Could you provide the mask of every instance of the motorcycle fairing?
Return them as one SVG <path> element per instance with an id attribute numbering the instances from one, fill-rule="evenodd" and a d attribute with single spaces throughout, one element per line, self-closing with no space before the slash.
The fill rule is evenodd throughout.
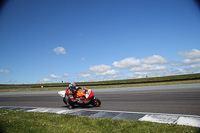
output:
<path id="1" fill-rule="evenodd" d="M 58 93 L 61 97 L 65 97 L 65 95 L 66 91 L 58 91 Z"/>
<path id="2" fill-rule="evenodd" d="M 90 98 L 94 96 L 93 91 L 92 93 L 91 89 L 88 89 L 87 93 L 86 91 L 86 96 L 84 97 L 89 98 Z"/>

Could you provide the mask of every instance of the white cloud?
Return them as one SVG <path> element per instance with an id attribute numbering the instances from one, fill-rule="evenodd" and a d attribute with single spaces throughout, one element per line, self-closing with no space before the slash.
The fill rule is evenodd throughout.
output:
<path id="1" fill-rule="evenodd" d="M 110 65 L 105 65 L 105 64 L 90 66 L 88 70 L 86 71 L 82 71 L 81 74 L 77 73 L 77 77 L 82 81 L 87 81 L 87 80 L 91 81 L 95 81 L 117 79 L 122 78 L 122 73 L 123 71 L 127 75 L 123 75 L 124 78 L 143 78 L 147 76 L 149 77 L 153 77 L 169 75 L 183 74 L 188 73 L 192 73 L 199 72 L 200 70 L 200 50 L 194 49 L 193 50 L 180 52 L 176 54 L 180 56 L 185 56 L 185 59 L 181 61 L 177 61 L 172 64 L 172 66 L 182 66 L 187 65 L 189 66 L 179 69 L 176 67 L 171 67 L 171 68 L 165 63 L 169 63 L 169 61 L 165 58 L 159 55 L 148 56 L 148 57 L 140 59 L 136 59 L 135 57 L 124 58 L 123 60 L 115 61 Z M 66 73 L 65 72 L 62 76 L 59 76 L 52 74 L 49 77 L 55 79 L 65 77 L 70 77 L 70 75 Z M 121 70 L 124 69 L 130 69 L 129 74 L 125 72 L 128 70 Z M 120 72 L 119 70 L 114 70 L 113 67 L 120 68 Z M 58 52 L 57 54 L 63 54 L 62 52 Z M 46 82 L 43 78 L 43 81 L 41 80 L 40 82 Z M 80 58 L 81 60 L 85 60 L 85 58 Z M 49 81 L 47 80 L 47 82 L 51 82 Z"/>
<path id="2" fill-rule="evenodd" d="M 175 61 L 172 65 L 173 66 L 184 66 L 185 64 L 183 62 L 179 61 Z"/>
<path id="3" fill-rule="evenodd" d="M 64 48 L 62 47 L 57 47 L 52 50 L 58 55 L 61 54 L 66 54 L 66 52 Z"/>
<path id="4" fill-rule="evenodd" d="M 174 72 L 177 74 L 188 74 L 188 71 L 185 69 L 178 69 Z"/>
<path id="5" fill-rule="evenodd" d="M 187 51 L 180 52 L 176 55 L 182 56 L 185 56 L 190 59 L 200 58 L 200 50 L 196 49 L 194 49 Z"/>
<path id="6" fill-rule="evenodd" d="M 115 80 L 119 79 L 120 77 L 116 75 L 112 76 L 110 76 L 103 79 L 104 81 Z"/>
<path id="7" fill-rule="evenodd" d="M 118 68 L 120 68 L 124 69 L 136 66 L 140 65 L 140 60 L 133 57 L 128 57 L 130 58 L 126 58 L 124 59 L 119 61 L 115 61 L 112 65 Z"/>
<path id="8" fill-rule="evenodd" d="M 149 72 L 134 72 L 135 76 L 135 78 L 143 78 L 149 75 L 151 73 Z"/>
<path id="9" fill-rule="evenodd" d="M 151 65 L 143 64 L 139 67 L 135 67 L 130 70 L 131 72 L 135 72 L 146 71 L 158 71 L 167 70 L 167 67 L 165 66 Z"/>
<path id="10" fill-rule="evenodd" d="M 56 78 L 62 78 L 62 76 L 57 76 L 53 74 L 52 75 L 51 73 L 50 78 L 58 79 Z"/>
<path id="11" fill-rule="evenodd" d="M 112 66 L 101 64 L 103 65 L 90 66 L 89 70 L 93 72 L 98 72 L 99 73 L 104 72 L 112 68 L 110 67 Z"/>
<path id="12" fill-rule="evenodd" d="M 136 75 L 132 74 L 128 74 L 126 75 L 125 76 L 125 77 L 130 78 L 131 78 L 131 79 L 136 77 Z"/>
<path id="13" fill-rule="evenodd" d="M 147 72 L 135 72 L 136 76 L 137 75 L 143 76 L 141 75 L 147 75 L 149 73 Z"/>
<path id="14" fill-rule="evenodd" d="M 200 58 L 193 58 L 189 59 L 186 59 L 182 62 L 185 64 L 192 64 L 199 63 L 200 62 Z"/>
<path id="15" fill-rule="evenodd" d="M 11 83 L 17 82 L 17 80 L 9 80 L 10 84 Z"/>
<path id="16" fill-rule="evenodd" d="M 63 76 L 66 77 L 70 77 L 70 75 L 66 73 L 64 73 Z"/>
<path id="17" fill-rule="evenodd" d="M 194 65 L 189 66 L 192 68 L 200 68 L 200 64 L 196 64 Z"/>
<path id="18" fill-rule="evenodd" d="M 100 76 L 111 75 L 116 75 L 122 73 L 118 70 L 111 69 L 113 70 L 108 70 L 104 72 L 100 73 L 96 73 L 96 75 L 102 75 Z"/>
<path id="19" fill-rule="evenodd" d="M 38 83 L 46 83 L 51 82 L 51 80 L 47 78 L 45 78 L 40 80 L 39 79 Z"/>
<path id="20" fill-rule="evenodd" d="M 181 56 L 186 56 L 186 60 L 185 58 L 183 62 L 182 62 L 178 61 L 180 62 L 175 62 L 175 63 L 171 65 L 176 66 L 181 66 L 195 64 L 200 62 L 200 50 L 194 49 L 192 49 L 192 50 L 180 52 L 176 55 Z"/>
<path id="21" fill-rule="evenodd" d="M 11 73 L 11 71 L 7 69 L 0 69 L 0 73 Z"/>
<path id="22" fill-rule="evenodd" d="M 168 63 L 168 61 L 166 59 L 159 55 L 155 55 L 151 56 L 141 59 L 142 62 L 146 64 L 161 64 Z"/>
<path id="23" fill-rule="evenodd" d="M 77 76 L 88 78 L 92 78 L 92 75 L 90 74 L 81 74 Z"/>

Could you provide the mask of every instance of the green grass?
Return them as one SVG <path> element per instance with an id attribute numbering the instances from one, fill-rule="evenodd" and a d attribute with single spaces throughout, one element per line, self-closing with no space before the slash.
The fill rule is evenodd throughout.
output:
<path id="1" fill-rule="evenodd" d="M 137 133 L 167 133 L 171 132 L 182 133 L 196 133 L 200 132 L 200 129 L 195 127 L 186 126 L 182 126 L 174 124 L 164 124 L 148 122 L 144 122 L 131 120 L 115 120 L 108 118 L 103 119 L 97 118 L 91 118 L 75 116 L 71 116 L 67 114 L 66 115 L 62 115 L 47 113 L 38 113 L 18 111 L 4 110 L 0 110 L 0 126 L 1 130 L 0 132 L 11 133 L 17 132 L 24 133 L 31 132 L 36 133 L 34 132 L 51 133 L 72 133 L 70 132 L 79 133 L 86 133 L 84 132 L 91 133 L 106 133 L 115 132 L 120 133 L 118 132 Z"/>
<path id="2" fill-rule="evenodd" d="M 199 73 L 197 74 L 190 74 L 184 75 L 168 76 L 162 77 L 144 78 L 136 79 L 118 80 L 108 81 L 90 82 L 77 82 L 76 84 L 79 86 L 83 86 L 87 88 L 95 89 L 102 88 L 111 88 L 128 87 L 145 86 L 160 85 L 179 84 L 199 83 L 200 83 L 200 75 Z M 0 88 L 1 86 L 0 92 L 6 92 L 25 91 L 40 91 L 59 90 L 65 90 L 68 85 L 68 83 L 50 83 L 48 84 L 32 84 L 14 85 L 2 85 L 1 83 Z M 27 86 L 32 88 L 20 88 L 6 89 L 6 87 L 25 87 Z M 41 86 L 44 86 L 44 88 L 41 88 Z"/>
<path id="3" fill-rule="evenodd" d="M 187 84 L 196 83 L 200 83 L 200 80 L 186 80 L 184 81 L 176 81 L 166 82 L 150 83 L 144 83 L 130 84 L 114 85 L 107 85 L 91 86 L 82 86 L 90 89 L 108 88 L 115 88 L 128 87 L 132 87 L 147 86 L 165 85 L 180 84 Z M 68 85 L 64 86 L 66 87 L 48 87 L 40 88 L 42 87 L 36 88 L 23 88 L 7 89 L 0 89 L 0 92 L 11 92 L 26 91 L 45 91 L 60 90 L 66 90 L 66 89 Z"/>

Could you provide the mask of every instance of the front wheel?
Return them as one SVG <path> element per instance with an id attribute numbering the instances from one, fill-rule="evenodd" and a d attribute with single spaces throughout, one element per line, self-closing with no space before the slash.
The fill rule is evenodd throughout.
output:
<path id="1" fill-rule="evenodd" d="M 95 107 L 99 107 L 101 105 L 101 101 L 97 98 L 95 98 L 92 103 L 93 106 Z"/>
<path id="2" fill-rule="evenodd" d="M 65 97 L 63 98 L 63 102 L 67 105 L 68 105 Z"/>
<path id="3" fill-rule="evenodd" d="M 67 106 L 69 105 L 67 101 L 68 99 L 67 100 L 64 96 L 63 101 Z M 72 102 L 70 102 L 72 107 L 74 107 L 74 103 Z"/>

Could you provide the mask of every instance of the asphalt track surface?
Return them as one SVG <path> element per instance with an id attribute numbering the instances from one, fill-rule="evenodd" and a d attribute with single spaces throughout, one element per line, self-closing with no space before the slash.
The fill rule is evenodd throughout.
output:
<path id="1" fill-rule="evenodd" d="M 102 103 L 101 107 L 94 107 L 90 106 L 82 107 L 75 107 L 75 109 L 101 110 L 121 111 L 140 112 L 162 113 L 175 114 L 196 115 L 200 116 L 200 84 L 190 84 L 188 85 L 167 85 L 161 86 L 139 87 L 120 88 L 108 89 L 101 89 L 93 90 L 96 97 L 100 99 Z M 9 106 L 32 107 L 40 107 L 61 108 L 66 108 L 65 104 L 63 103 L 62 98 L 57 93 L 57 91 L 49 91 L 47 92 L 28 92 L 6 93 L 0 93 L 0 106 Z"/>

